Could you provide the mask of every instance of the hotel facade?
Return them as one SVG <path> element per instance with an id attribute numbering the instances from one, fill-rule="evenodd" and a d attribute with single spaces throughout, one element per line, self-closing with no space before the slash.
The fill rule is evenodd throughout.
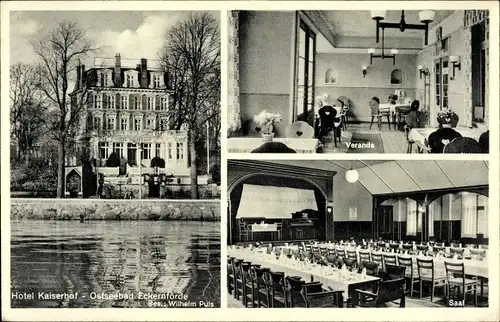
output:
<path id="1" fill-rule="evenodd" d="M 94 58 L 94 67 L 86 70 L 84 65 L 77 66 L 77 80 L 74 91 L 70 94 L 72 105 L 84 104 L 80 114 L 78 138 L 82 149 L 87 149 L 86 154 L 93 160 L 92 173 L 102 175 L 107 183 L 137 185 L 144 183 L 141 174 L 165 174 L 175 179 L 170 180 L 180 184 L 189 182 L 188 134 L 184 125 L 179 130 L 171 128 L 172 122 L 169 111 L 173 106 L 173 92 L 168 85 L 168 75 L 156 60 L 148 67 L 148 60 L 143 58 L 138 61 L 124 59 L 118 54 L 113 58 Z M 72 157 L 68 164 L 74 165 L 67 168 L 67 178 L 70 174 L 85 177 L 85 171 L 76 165 L 76 158 Z M 120 168 L 126 168 L 125 173 L 117 167 L 107 167 L 106 162 L 114 152 L 120 160 Z M 161 158 L 160 167 L 155 164 L 151 164 L 151 160 Z"/>

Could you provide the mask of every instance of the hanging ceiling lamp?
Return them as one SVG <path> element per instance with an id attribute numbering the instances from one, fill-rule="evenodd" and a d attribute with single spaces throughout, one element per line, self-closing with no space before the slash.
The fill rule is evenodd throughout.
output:
<path id="1" fill-rule="evenodd" d="M 351 183 L 353 183 L 357 182 L 359 178 L 359 174 L 357 170 L 353 169 L 352 162 L 351 163 L 351 168 L 347 171 L 345 176 L 347 181 Z"/>
<path id="2" fill-rule="evenodd" d="M 406 30 L 423 30 L 425 33 L 425 45 L 429 44 L 428 43 L 428 31 L 429 23 L 434 20 L 435 12 L 432 10 L 424 10 L 419 12 L 419 19 L 424 24 L 410 24 L 406 23 L 404 10 L 402 10 L 400 22 L 394 23 L 384 22 L 380 22 L 385 19 L 386 14 L 386 10 L 380 10 L 378 11 L 371 11 L 372 19 L 376 21 L 376 42 L 379 43 L 379 29 L 385 30 L 385 28 L 398 29 L 402 32 Z M 384 36 L 382 33 L 382 40 Z"/>

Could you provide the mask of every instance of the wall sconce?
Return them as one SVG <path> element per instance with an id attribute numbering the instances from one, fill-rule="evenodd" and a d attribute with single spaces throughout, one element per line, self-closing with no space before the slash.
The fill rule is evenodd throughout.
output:
<path id="1" fill-rule="evenodd" d="M 331 206 L 327 206 L 327 210 L 328 214 L 332 214 L 333 210 L 333 207 Z"/>
<path id="2" fill-rule="evenodd" d="M 362 68 L 363 77 L 364 79 L 367 73 L 367 67 L 368 66 L 364 65 L 363 64 Z"/>
<path id="3" fill-rule="evenodd" d="M 453 75 L 451 79 L 454 79 L 455 77 L 455 70 L 457 67 L 459 71 L 461 70 L 461 66 L 459 56 L 449 56 L 449 62 L 451 63 L 453 70 Z"/>
<path id="4" fill-rule="evenodd" d="M 429 70 L 422 65 L 418 65 L 417 67 L 420 73 L 420 79 L 422 79 L 422 75 L 425 76 L 429 76 L 430 73 Z"/>

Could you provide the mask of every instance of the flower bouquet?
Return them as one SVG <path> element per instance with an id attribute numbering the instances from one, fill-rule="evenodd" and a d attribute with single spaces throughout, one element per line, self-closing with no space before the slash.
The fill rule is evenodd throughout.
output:
<path id="1" fill-rule="evenodd" d="M 259 127 L 265 126 L 265 129 L 262 135 L 263 135 L 264 141 L 271 141 L 274 136 L 274 131 L 273 133 L 274 125 L 275 123 L 279 123 L 283 120 L 280 114 L 268 112 L 265 110 L 260 113 L 259 114 L 254 116 L 254 122 L 258 124 L 260 126 L 255 129 L 259 132 L 262 129 Z"/>
<path id="2" fill-rule="evenodd" d="M 437 114 L 437 120 L 440 125 L 440 127 L 456 127 L 458 123 L 459 119 L 458 115 L 448 108 L 447 108 L 440 110 Z"/>

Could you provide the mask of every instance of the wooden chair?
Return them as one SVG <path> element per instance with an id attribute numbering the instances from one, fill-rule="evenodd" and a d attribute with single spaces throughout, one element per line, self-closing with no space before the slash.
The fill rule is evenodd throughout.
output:
<path id="1" fill-rule="evenodd" d="M 285 136 L 288 138 L 313 138 L 314 136 L 314 128 L 307 123 L 308 122 L 301 121 L 297 121 L 287 126 L 285 130 Z"/>
<path id="2" fill-rule="evenodd" d="M 367 290 L 355 289 L 353 296 L 353 305 L 361 307 L 385 307 L 387 302 L 399 301 L 399 306 L 404 309 L 405 305 L 405 280 L 406 279 L 402 278 L 383 281 L 379 281 L 378 286 L 376 292 L 371 292 Z"/>
<path id="3" fill-rule="evenodd" d="M 296 151 L 290 148 L 285 144 L 280 142 L 266 142 L 262 144 L 262 145 L 255 149 L 250 152 L 253 153 L 296 153 Z"/>
<path id="4" fill-rule="evenodd" d="M 397 265 L 397 261 L 396 254 L 388 254 L 384 253 L 383 256 L 384 267 L 383 271 L 385 272 L 385 268 L 388 264 L 391 265 Z"/>
<path id="5" fill-rule="evenodd" d="M 391 280 L 396 279 L 405 278 L 405 274 L 406 268 L 405 266 L 389 264 L 387 262 L 385 265 L 385 270 L 383 274 L 383 280 Z"/>
<path id="6" fill-rule="evenodd" d="M 364 267 L 366 270 L 366 274 L 372 276 L 377 277 L 380 275 L 379 272 L 379 263 L 374 262 L 362 261 L 360 267 L 360 273 Z"/>
<path id="7" fill-rule="evenodd" d="M 441 273 L 436 274 L 434 267 L 434 259 L 425 259 L 417 258 L 417 263 L 418 273 L 420 285 L 420 298 L 422 298 L 422 289 L 424 281 L 430 282 L 431 286 L 431 302 L 433 301 L 436 287 L 443 287 L 446 295 L 446 276 L 441 275 Z"/>
<path id="8" fill-rule="evenodd" d="M 382 253 L 378 253 L 372 252 L 371 254 L 372 262 L 375 262 L 379 264 L 380 270 L 382 273 L 383 271 L 383 258 Z"/>
<path id="9" fill-rule="evenodd" d="M 406 125 L 404 127 L 405 134 L 405 138 L 407 143 L 407 149 L 406 153 L 407 153 L 411 154 L 413 150 L 413 145 L 415 142 L 415 141 L 410 139 L 409 136 L 409 134 L 412 128 L 410 126 Z"/>
<path id="10" fill-rule="evenodd" d="M 360 250 L 359 252 L 360 262 L 367 261 L 365 262 L 370 262 L 371 260 L 370 255 L 370 251 L 364 251 Z"/>
<path id="11" fill-rule="evenodd" d="M 419 276 L 418 278 L 418 273 L 413 264 L 413 260 L 412 257 L 410 257 L 402 256 L 398 255 L 398 262 L 400 266 L 402 266 L 406 267 L 405 273 L 405 277 L 409 280 L 410 284 L 410 297 L 412 297 L 414 292 L 414 285 L 415 283 L 420 281 Z"/>
<path id="12" fill-rule="evenodd" d="M 370 129 L 371 129 L 374 119 L 377 118 L 377 123 L 379 131 L 381 128 L 381 120 L 383 117 L 387 117 L 388 124 L 390 129 L 391 124 L 390 119 L 390 112 L 388 111 L 381 112 L 379 108 L 379 106 L 380 102 L 374 99 L 372 99 L 369 103 L 370 108 L 371 112 L 371 116 Z"/>
<path id="13" fill-rule="evenodd" d="M 468 154 L 479 153 L 483 153 L 483 147 L 477 141 L 472 138 L 466 137 L 458 137 L 454 139 L 448 144 L 443 147 L 443 153 Z"/>
<path id="14" fill-rule="evenodd" d="M 291 277 L 286 277 L 286 283 L 289 294 L 290 302 L 289 307 L 304 307 L 308 308 L 321 307 L 343 307 L 343 300 L 342 295 L 343 291 L 327 291 L 322 288 L 322 283 L 318 282 L 312 282 L 306 283 L 305 281 Z"/>
<path id="15" fill-rule="evenodd" d="M 269 275 L 271 279 L 269 284 L 271 285 L 270 289 L 272 304 L 272 308 L 283 307 L 288 307 L 288 300 L 287 293 L 285 289 L 285 276 L 283 272 L 278 272 L 270 271 Z"/>
<path id="16" fill-rule="evenodd" d="M 246 222 L 239 220 L 239 226 L 238 224 L 239 230 L 239 237 L 240 241 L 248 241 L 251 233 Z"/>
<path id="17" fill-rule="evenodd" d="M 329 132 L 333 131 L 334 135 L 334 142 L 336 148 L 337 146 L 337 138 L 339 138 L 340 128 L 338 127 L 341 123 L 341 119 L 337 116 L 338 112 L 333 106 L 329 105 L 325 105 L 318 110 L 319 118 L 318 140 L 323 141 L 323 139 Z"/>
<path id="18" fill-rule="evenodd" d="M 477 289 L 480 285 L 478 280 L 474 279 L 466 278 L 463 261 L 459 263 L 444 261 L 446 273 L 447 287 L 448 288 L 447 292 L 450 296 L 452 289 L 457 290 L 459 297 L 462 290 L 463 296 L 463 302 L 465 307 L 466 297 L 467 294 L 474 294 L 475 302 L 474 302 L 477 307 Z"/>
<path id="19" fill-rule="evenodd" d="M 354 258 L 345 258 L 343 261 L 343 262 L 346 266 L 346 268 L 350 271 L 356 271 L 358 267 L 357 262 L 358 261 Z"/>
<path id="20" fill-rule="evenodd" d="M 346 258 L 345 251 L 345 249 L 336 249 L 336 253 L 338 258 L 344 260 L 342 259 Z"/>
<path id="21" fill-rule="evenodd" d="M 349 250 L 346 250 L 348 260 L 349 259 L 353 259 L 357 261 L 357 255 L 356 250 L 352 250 L 348 249 Z"/>
<path id="22" fill-rule="evenodd" d="M 272 303 L 270 289 L 270 282 L 271 278 L 269 275 L 270 269 L 266 268 L 254 267 L 254 271 L 256 283 L 256 301 L 259 308 L 264 307 L 268 307 L 266 308 L 272 307 Z"/>
<path id="23" fill-rule="evenodd" d="M 227 285 L 228 293 L 232 295 L 234 295 L 235 285 L 235 276 L 233 266 L 234 257 L 228 257 L 227 260 Z"/>

